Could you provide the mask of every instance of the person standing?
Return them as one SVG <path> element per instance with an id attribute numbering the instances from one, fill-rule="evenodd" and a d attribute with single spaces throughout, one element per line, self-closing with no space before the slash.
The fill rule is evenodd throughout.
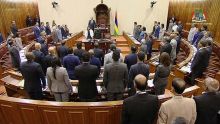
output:
<path id="1" fill-rule="evenodd" d="M 174 78 L 174 79 L 172 82 L 172 88 L 173 86 L 175 96 L 169 100 L 163 103 L 162 104 L 159 111 L 158 118 L 158 124 L 172 124 L 172 121 L 178 117 L 182 117 L 185 118 L 188 123 L 189 124 L 194 124 L 196 119 L 197 114 L 196 109 L 196 104 L 194 100 L 190 98 L 186 98 L 182 96 L 182 94 L 184 91 L 186 87 L 186 84 L 184 80 L 179 78 Z"/>
<path id="2" fill-rule="evenodd" d="M 24 79 L 24 89 L 28 94 L 31 99 L 38 100 L 42 100 L 43 98 L 42 88 L 45 88 L 46 84 L 46 80 L 45 79 L 44 74 L 41 67 L 39 63 L 34 62 L 34 57 L 33 53 L 27 51 L 26 56 L 27 61 L 21 63 L 21 68 L 20 66 L 21 73 Z"/>
<path id="3" fill-rule="evenodd" d="M 156 71 L 154 77 L 153 82 L 155 90 L 155 94 L 157 95 L 161 95 L 165 93 L 165 89 L 168 83 L 168 77 L 170 74 L 171 69 L 170 64 L 171 63 L 170 56 L 169 57 L 168 53 L 164 52 L 160 55 L 159 62 L 160 62 L 158 66 L 156 67 Z"/>
<path id="4" fill-rule="evenodd" d="M 198 45 L 199 49 L 196 53 L 192 61 L 191 66 L 191 84 L 194 85 L 195 83 L 195 79 L 199 77 L 202 77 L 203 74 L 208 66 L 210 55 L 210 51 L 206 48 L 208 44 L 207 41 L 205 41 L 201 40 Z"/>
<path id="5" fill-rule="evenodd" d="M 129 71 L 131 66 L 137 63 L 137 53 L 136 55 L 137 49 L 135 45 L 132 45 L 130 49 L 131 49 L 131 54 L 127 55 L 124 60 L 124 63 L 128 64 L 127 65 L 128 71 Z"/>
<path id="6" fill-rule="evenodd" d="M 51 29 L 49 23 L 50 22 L 46 22 L 46 24 L 45 31 L 47 35 L 50 35 L 51 33 Z"/>
<path id="7" fill-rule="evenodd" d="M 191 28 L 189 32 L 189 34 L 187 40 L 188 38 L 188 42 L 192 43 L 193 41 L 193 40 L 195 33 L 196 35 L 197 29 L 195 25 L 196 24 L 192 24 Z"/>
<path id="8" fill-rule="evenodd" d="M 41 44 L 39 43 L 35 43 L 35 50 L 33 50 L 33 53 L 35 57 L 34 60 L 36 63 L 40 64 L 40 65 L 42 69 L 42 71 L 43 69 L 45 73 L 46 68 L 45 70 L 45 65 L 44 61 L 45 57 L 44 53 L 40 51 L 41 49 Z"/>
<path id="9" fill-rule="evenodd" d="M 112 55 L 113 63 L 108 64 L 104 66 L 104 73 L 103 82 L 107 90 L 107 98 L 109 101 L 116 100 L 122 100 L 125 87 L 126 87 L 128 80 L 128 72 L 127 65 L 123 63 L 120 63 L 119 58 L 120 60 L 120 52 L 117 50 L 115 50 Z"/>
<path id="10" fill-rule="evenodd" d="M 147 80 L 149 76 L 149 65 L 144 63 L 145 57 L 145 53 L 141 52 L 140 51 L 137 55 L 138 59 L 138 62 L 135 64 L 131 66 L 129 73 L 129 79 L 128 86 L 127 86 L 129 90 L 130 88 L 129 95 L 130 96 L 132 95 L 135 94 L 135 90 L 133 82 L 135 77 L 139 74 L 140 74 L 146 77 Z"/>
<path id="11" fill-rule="evenodd" d="M 33 22 L 33 21 L 30 16 L 29 14 L 26 18 L 26 26 L 28 27 L 32 26 Z"/>
<path id="12" fill-rule="evenodd" d="M 76 80 L 75 73 L 75 67 L 79 65 L 80 65 L 80 61 L 78 57 L 73 54 L 73 50 L 72 48 L 68 48 L 68 55 L 63 58 L 63 65 L 66 69 L 68 73 L 69 78 L 72 80 Z"/>
<path id="13" fill-rule="evenodd" d="M 61 45 L 58 49 L 57 52 L 60 59 L 63 64 L 63 59 L 67 54 L 68 56 L 68 48 L 65 44 L 66 42 L 65 41 L 61 41 Z"/>
<path id="14" fill-rule="evenodd" d="M 177 47 L 176 34 L 175 35 L 174 33 L 170 35 L 171 40 L 170 45 L 171 43 L 172 49 L 170 55 L 171 60 L 173 64 L 175 64 L 177 51 Z"/>
<path id="15" fill-rule="evenodd" d="M 41 31 L 40 30 L 39 23 L 36 23 L 34 28 L 33 29 L 35 37 L 35 39 L 38 39 L 40 36 Z"/>
<path id="16" fill-rule="evenodd" d="M 18 29 L 16 25 L 16 22 L 14 21 L 13 20 L 10 28 L 13 35 L 16 36 L 17 32 L 18 34 Z"/>
<path id="17" fill-rule="evenodd" d="M 99 71 L 97 67 L 98 66 L 96 66 L 89 64 L 90 58 L 90 54 L 88 52 L 84 52 L 82 56 L 82 59 L 83 63 L 75 68 L 75 75 L 76 77 L 79 81 L 78 89 L 78 93 L 80 101 L 85 102 L 92 102 L 96 101 L 96 98 L 98 93 L 96 83 L 96 79 L 97 79 L 99 75 Z"/>
<path id="18" fill-rule="evenodd" d="M 170 56 L 172 49 L 172 47 L 170 43 L 171 39 L 170 41 L 170 37 L 164 37 L 164 40 L 162 46 L 160 48 L 160 54 L 164 52 L 168 53 Z"/>
<path id="19" fill-rule="evenodd" d="M 94 31 L 94 30 L 96 26 L 96 24 L 95 19 L 94 21 L 92 16 L 90 21 L 89 19 L 88 27 Z"/>
<path id="20" fill-rule="evenodd" d="M 198 96 L 195 96 L 194 99 L 196 103 L 197 116 L 196 123 L 194 124 L 220 124 L 218 123 L 217 122 L 217 114 L 220 110 L 220 93 L 218 93 L 219 87 L 219 81 L 215 80 L 217 79 L 210 78 L 206 78 L 204 82 L 205 86 L 205 91 L 202 95 Z"/>
<path id="21" fill-rule="evenodd" d="M 162 40 L 164 36 L 166 30 L 164 24 L 161 24 L 161 28 L 159 34 L 159 40 Z"/>
<path id="22" fill-rule="evenodd" d="M 100 74 L 101 67 L 101 63 L 99 59 L 94 56 L 94 50 L 90 49 L 89 51 L 90 55 L 90 59 L 89 63 L 92 65 L 98 66 L 97 67 L 99 71 Z"/>
<path id="23" fill-rule="evenodd" d="M 121 124 L 152 124 L 156 118 L 157 117 L 157 113 L 159 109 L 159 101 L 157 96 L 151 95 L 146 92 L 147 82 L 147 78 L 143 75 L 140 74 L 135 77 L 134 81 L 137 92 L 135 95 L 128 98 L 124 100 L 122 108 L 122 120 Z"/>
<path id="24" fill-rule="evenodd" d="M 45 62 L 45 68 L 44 73 L 46 74 L 47 71 L 45 70 L 49 69 L 47 68 L 52 66 L 52 63 L 51 63 L 54 58 L 56 58 L 55 51 L 55 47 L 49 47 L 48 52 L 49 54 L 45 56 L 44 62 L 45 60 L 44 64 Z"/>
<path id="25" fill-rule="evenodd" d="M 76 47 L 78 48 L 73 51 L 74 55 L 79 57 L 80 61 L 82 59 L 82 55 L 85 51 L 86 52 L 83 48 L 82 50 L 82 42 L 77 42 Z"/>
<path id="26" fill-rule="evenodd" d="M 47 70 L 47 79 L 48 87 L 51 92 L 54 96 L 56 101 L 63 102 L 68 102 L 69 100 L 69 94 L 72 93 L 72 86 L 69 80 L 69 78 L 66 69 L 61 66 L 61 63 L 59 59 L 57 58 L 53 58 L 51 62 L 51 68 L 50 66 Z"/>
<path id="27" fill-rule="evenodd" d="M 94 44 L 94 50 L 93 48 L 94 54 L 94 55 L 97 59 L 98 57 L 101 63 L 102 66 L 104 62 L 104 54 L 103 50 L 99 48 L 99 44 L 100 43 L 96 42 Z"/>
<path id="28" fill-rule="evenodd" d="M 1 32 L 0 33 L 0 43 L 1 45 L 4 40 Z"/>
<path id="29" fill-rule="evenodd" d="M 17 47 L 19 51 L 23 49 L 22 40 L 19 35 L 20 34 L 16 34 L 15 38 L 14 36 L 15 44 L 16 48 Z"/>
<path id="30" fill-rule="evenodd" d="M 116 49 L 117 51 L 116 45 L 115 44 L 111 44 L 110 47 L 110 52 L 107 54 L 105 54 L 104 59 L 104 67 L 106 64 L 113 63 L 113 57 L 112 59 L 113 53 Z M 121 54 L 120 53 L 120 57 L 119 62 L 123 62 L 123 58 Z M 118 51 L 119 51 L 119 50 L 118 49 Z"/>
<path id="31" fill-rule="evenodd" d="M 17 69 L 18 70 L 20 70 L 20 65 L 21 61 L 19 52 L 17 48 L 14 44 L 14 41 L 10 40 L 9 43 L 9 47 L 10 45 L 9 49 L 9 53 L 11 57 L 13 67 Z"/>
<path id="32" fill-rule="evenodd" d="M 136 36 L 138 28 L 137 23 L 137 22 L 134 22 L 133 35 L 135 38 Z"/>
<path id="33" fill-rule="evenodd" d="M 36 23 L 40 24 L 40 19 L 38 15 L 37 14 L 34 20 L 35 25 Z"/>

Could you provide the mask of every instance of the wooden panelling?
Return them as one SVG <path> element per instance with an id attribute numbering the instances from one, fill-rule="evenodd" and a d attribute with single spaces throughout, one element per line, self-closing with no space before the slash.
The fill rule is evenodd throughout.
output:
<path id="1" fill-rule="evenodd" d="M 66 121 L 63 111 L 61 107 L 57 107 L 43 106 L 39 106 L 39 109 L 38 107 L 41 116 L 43 116 L 40 118 L 44 119 L 42 121 L 46 124 L 65 124 L 66 122 Z"/>
<path id="2" fill-rule="evenodd" d="M 114 113 L 113 107 L 91 107 L 90 110 L 90 118 L 91 122 L 89 123 L 94 124 L 113 124 L 114 120 L 115 119 L 111 117 L 114 117 L 112 116 Z"/>
<path id="3" fill-rule="evenodd" d="M 19 107 L 23 121 L 24 121 L 24 124 L 42 124 L 40 116 L 38 113 L 39 113 L 38 110 L 37 106 L 28 104 L 20 104 Z"/>
<path id="4" fill-rule="evenodd" d="M 10 32 L 11 21 L 15 20 L 18 28 L 19 29 L 26 27 L 26 21 L 25 21 L 28 14 L 33 18 L 37 16 L 35 15 L 39 15 L 38 8 L 37 0 L 0 0 L 0 32 L 3 33 L 4 38 L 9 30 Z"/>
<path id="5" fill-rule="evenodd" d="M 75 108 L 71 107 L 65 107 L 63 108 L 65 115 L 66 119 L 67 117 L 68 124 L 87 124 L 89 123 L 88 119 L 89 115 L 89 111 L 88 107 L 83 107 L 85 108 L 79 107 Z"/>
<path id="6" fill-rule="evenodd" d="M 184 25 L 184 29 L 185 29 L 189 30 L 191 25 L 190 24 L 192 21 L 192 14 L 195 9 L 203 9 L 205 13 L 207 16 L 207 21 L 209 30 L 212 32 L 216 41 L 220 42 L 220 22 L 219 24 L 220 16 L 220 11 L 219 7 L 220 5 L 220 1 L 218 0 L 170 0 L 169 6 L 168 19 L 169 19 L 173 16 L 175 16 L 177 19 L 182 21 Z"/>
<path id="7" fill-rule="evenodd" d="M 3 101 L 5 102 L 1 101 L 0 107 L 3 117 L 5 120 L 7 124 L 23 124 L 23 123 L 22 119 L 18 110 L 17 104 L 9 102 Z"/>

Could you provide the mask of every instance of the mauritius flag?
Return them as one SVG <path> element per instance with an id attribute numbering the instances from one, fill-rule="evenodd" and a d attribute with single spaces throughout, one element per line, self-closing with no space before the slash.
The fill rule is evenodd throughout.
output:
<path id="1" fill-rule="evenodd" d="M 114 31 L 114 35 L 117 36 L 119 35 L 118 23 L 117 16 L 117 12 L 116 10 L 115 16 L 115 20 Z"/>

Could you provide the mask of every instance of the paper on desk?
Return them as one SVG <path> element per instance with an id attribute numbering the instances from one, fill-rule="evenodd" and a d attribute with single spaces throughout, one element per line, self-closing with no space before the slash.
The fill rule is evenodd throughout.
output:
<path id="1" fill-rule="evenodd" d="M 154 87 L 153 80 L 153 79 L 149 80 L 148 81 L 148 87 Z"/>
<path id="2" fill-rule="evenodd" d="M 191 71 L 190 67 L 188 66 L 183 66 L 180 70 L 184 72 L 186 72 L 190 73 Z"/>
<path id="3" fill-rule="evenodd" d="M 18 85 L 20 87 L 24 87 L 24 79 L 20 81 Z"/>
<path id="4" fill-rule="evenodd" d="M 72 86 L 72 89 L 73 93 L 78 93 L 78 90 L 76 86 Z"/>
<path id="5" fill-rule="evenodd" d="M 97 86 L 97 89 L 99 93 L 100 93 L 102 89 L 101 86 Z"/>

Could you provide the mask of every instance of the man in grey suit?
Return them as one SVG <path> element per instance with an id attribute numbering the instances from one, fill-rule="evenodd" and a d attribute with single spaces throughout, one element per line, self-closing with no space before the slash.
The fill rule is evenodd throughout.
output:
<path id="1" fill-rule="evenodd" d="M 103 82 L 107 90 L 107 98 L 109 101 L 116 100 L 121 100 L 123 97 L 123 93 L 127 83 L 128 79 L 128 72 L 127 65 L 123 63 L 120 63 L 119 60 L 120 56 L 120 52 L 117 50 L 115 50 L 112 55 L 113 63 L 107 64 L 104 69 L 104 75 Z"/>
<path id="2" fill-rule="evenodd" d="M 110 46 L 110 50 L 111 50 L 109 53 L 104 56 L 104 66 L 107 64 L 114 62 L 113 61 L 112 57 L 113 51 L 117 50 L 116 45 L 115 44 L 111 44 Z M 123 62 L 123 58 L 121 54 L 120 53 L 120 57 L 119 61 L 122 62 Z M 119 50 L 118 49 L 118 51 L 119 51 Z"/>

